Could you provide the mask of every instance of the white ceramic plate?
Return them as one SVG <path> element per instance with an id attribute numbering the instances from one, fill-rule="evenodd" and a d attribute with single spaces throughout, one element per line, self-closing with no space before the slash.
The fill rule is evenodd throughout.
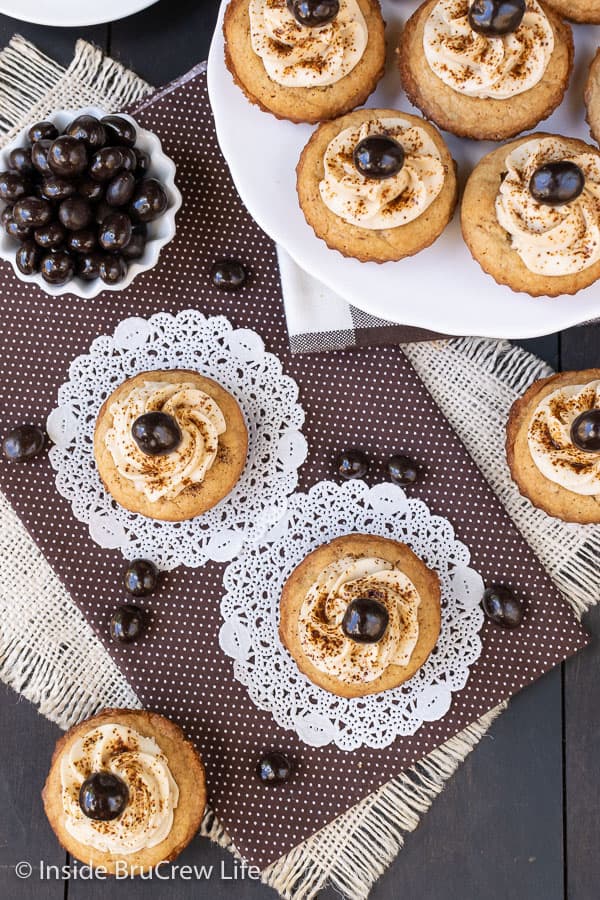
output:
<path id="1" fill-rule="evenodd" d="M 433 246 L 413 257 L 394 264 L 359 263 L 327 248 L 306 223 L 298 205 L 295 186 L 295 165 L 314 127 L 281 121 L 251 105 L 234 82 L 224 63 L 222 28 L 225 0 L 209 54 L 208 85 L 219 141 L 240 195 L 258 224 L 296 260 L 303 268 L 359 308 L 385 319 L 453 334 L 474 334 L 502 338 L 526 338 L 550 333 L 600 316 L 600 286 L 596 284 L 572 297 L 534 299 L 496 284 L 471 257 L 461 237 L 458 215 Z M 600 26 L 575 27 L 576 63 L 572 84 L 562 106 L 542 125 L 543 129 L 591 140 L 584 116 L 582 96 L 587 67 L 600 41 Z M 387 24 L 388 72 L 368 102 L 369 107 L 392 107 L 415 113 L 401 88 L 393 53 L 403 23 L 419 4 L 413 1 L 382 0 L 382 12 Z M 445 135 L 462 177 L 494 146 Z"/>
<path id="2" fill-rule="evenodd" d="M 113 21 L 133 14 L 152 5 L 157 0 L 0 0 L 0 13 L 13 17 L 19 20 L 43 25 L 67 27 L 80 27 Z"/>

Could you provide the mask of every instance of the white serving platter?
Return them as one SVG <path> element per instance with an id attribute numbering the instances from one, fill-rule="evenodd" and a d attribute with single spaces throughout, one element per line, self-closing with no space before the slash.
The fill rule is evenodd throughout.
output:
<path id="1" fill-rule="evenodd" d="M 385 319 L 455 335 L 474 334 L 500 338 L 527 338 L 552 333 L 600 316 L 600 282 L 573 296 L 535 299 L 496 284 L 471 257 L 462 239 L 458 214 L 436 243 L 413 258 L 381 265 L 348 259 L 327 248 L 306 223 L 298 204 L 295 183 L 295 165 L 314 127 L 279 120 L 249 103 L 225 67 L 222 22 L 227 0 L 223 0 L 208 62 L 208 86 L 219 143 L 230 168 L 237 190 L 252 216 L 264 231 L 284 248 L 300 266 L 357 307 Z M 583 88 L 589 63 L 600 42 L 600 26 L 575 26 L 576 66 L 567 96 L 559 109 L 537 128 L 591 140 L 585 119 Z M 419 4 L 413 0 L 382 0 L 382 12 L 387 23 L 388 59 L 386 75 L 366 105 L 370 107 L 391 107 L 416 113 L 402 91 L 394 52 L 403 23 Z M 496 145 L 459 138 L 445 134 L 463 181 L 478 160 Z"/>

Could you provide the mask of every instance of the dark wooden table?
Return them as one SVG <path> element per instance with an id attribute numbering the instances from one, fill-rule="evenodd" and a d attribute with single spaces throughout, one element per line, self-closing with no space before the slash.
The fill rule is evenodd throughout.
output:
<path id="1" fill-rule="evenodd" d="M 414 834 L 408 836 L 404 850 L 373 891 L 373 900 L 563 900 L 596 900 L 600 895 L 600 818 L 598 814 L 600 788 L 600 653 L 597 640 L 586 651 L 517 696 L 448 785 Z M 276 895 L 257 882 L 221 880 L 220 864 L 231 874 L 231 857 L 205 840 L 197 838 L 179 861 L 216 867 L 210 881 L 162 883 L 139 882 L 39 881 L 39 864 L 65 865 L 68 861 L 47 824 L 41 805 L 40 792 L 59 729 L 37 714 L 34 707 L 0 685 L 0 896 L 12 900 L 94 900 L 114 896 L 152 900 L 168 893 L 173 900 L 195 897 L 257 899 Z M 0 16 L 0 46 L 17 31 L 64 65 L 71 60 L 77 37 L 89 39 L 157 85 L 179 75 L 206 56 L 216 16 L 217 0 L 163 0 L 143 13 L 108 25 L 79 30 L 43 28 Z M 522 344 L 560 370 L 600 366 L 600 325 L 589 325 Z M 15 867 L 22 860 L 31 862 L 35 872 L 27 881 L 16 878 Z M 597 638 L 600 633 L 600 608 L 587 616 L 586 624 Z M 321 897 L 331 900 L 338 895 L 329 888 Z"/>

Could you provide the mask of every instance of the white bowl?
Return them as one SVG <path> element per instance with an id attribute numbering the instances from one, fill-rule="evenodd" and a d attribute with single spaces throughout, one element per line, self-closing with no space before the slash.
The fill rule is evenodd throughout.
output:
<path id="1" fill-rule="evenodd" d="M 142 257 L 129 263 L 126 278 L 114 285 L 105 284 L 100 278 L 88 282 L 76 277 L 62 285 L 52 285 L 46 282 L 39 273 L 29 276 L 22 274 L 16 264 L 16 252 L 19 244 L 0 228 L 0 258 L 10 262 L 17 277 L 23 282 L 35 284 L 48 294 L 55 296 L 70 294 L 83 298 L 92 298 L 104 291 L 118 291 L 127 288 L 138 274 L 152 268 L 157 264 L 161 249 L 171 241 L 175 234 L 175 215 L 181 205 L 182 197 L 175 183 L 175 163 L 162 152 L 160 140 L 155 134 L 140 127 L 130 115 L 118 114 L 135 125 L 137 133 L 136 147 L 150 155 L 150 165 L 147 176 L 158 179 L 165 189 L 168 200 L 167 209 L 159 218 L 147 225 L 148 237 Z M 60 132 L 77 116 L 87 114 L 101 118 L 110 113 L 95 107 L 86 107 L 78 110 L 59 110 L 50 117 Z M 27 135 L 30 125 L 27 125 L 11 143 L 0 151 L 0 170 L 8 169 L 8 155 L 12 149 L 27 143 Z M 0 200 L 0 211 L 7 205 Z"/>

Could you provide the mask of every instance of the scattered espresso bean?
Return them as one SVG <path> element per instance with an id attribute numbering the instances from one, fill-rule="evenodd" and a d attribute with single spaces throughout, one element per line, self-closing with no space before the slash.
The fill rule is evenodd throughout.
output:
<path id="1" fill-rule="evenodd" d="M 389 458 L 387 465 L 388 471 L 391 481 L 395 484 L 402 486 L 408 486 L 413 484 L 419 479 L 419 470 L 416 462 L 409 457 L 397 454 Z"/>
<path id="2" fill-rule="evenodd" d="M 346 480 L 363 478 L 367 473 L 369 466 L 369 461 L 367 456 L 362 450 L 355 448 L 350 448 L 339 453 L 336 459 L 336 469 L 339 475 Z"/>
<path id="3" fill-rule="evenodd" d="M 142 609 L 133 604 L 122 604 L 116 609 L 111 618 L 110 625 L 110 634 L 114 641 L 121 643 L 130 643 L 136 640 L 143 634 L 146 624 L 146 617 Z"/>
<path id="4" fill-rule="evenodd" d="M 234 291 L 239 289 L 246 283 L 247 277 L 247 273 L 245 268 L 242 263 L 234 259 L 225 259 L 217 261 L 212 267 L 210 275 L 213 283 L 219 290 L 228 291 Z"/>
<path id="5" fill-rule="evenodd" d="M 127 592 L 135 596 L 146 596 L 154 592 L 158 584 L 159 572 L 157 567 L 152 561 L 145 559 L 135 559 L 129 563 L 125 572 L 124 581 L 124 585 Z"/>
<path id="6" fill-rule="evenodd" d="M 263 752 L 258 761 L 256 767 L 256 774 L 260 782 L 265 785 L 274 785 L 283 783 L 288 781 L 293 773 L 294 767 L 292 759 L 284 753 L 274 750 Z"/>
<path id="7" fill-rule="evenodd" d="M 510 629 L 518 627 L 523 619 L 523 604 L 515 595 L 511 588 L 502 584 L 494 584 L 485 590 L 483 598 L 483 609 L 488 618 L 500 626 Z"/>

